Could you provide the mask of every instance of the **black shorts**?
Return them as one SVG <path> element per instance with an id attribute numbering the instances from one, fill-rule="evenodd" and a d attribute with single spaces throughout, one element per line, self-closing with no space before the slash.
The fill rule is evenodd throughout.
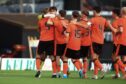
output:
<path id="1" fill-rule="evenodd" d="M 117 47 L 117 45 L 113 44 L 113 54 L 116 53 Z"/>
<path id="2" fill-rule="evenodd" d="M 74 50 L 67 48 L 66 53 L 66 57 L 74 59 L 80 59 L 81 58 L 80 55 L 80 50 Z"/>
<path id="3" fill-rule="evenodd" d="M 66 44 L 57 44 L 56 55 L 57 56 L 63 56 L 66 46 Z"/>
<path id="4" fill-rule="evenodd" d="M 89 56 L 90 48 L 90 46 L 81 46 L 81 48 L 80 52 L 81 58 L 84 58 Z"/>
<path id="5" fill-rule="evenodd" d="M 40 55 L 44 53 L 45 51 L 46 55 L 54 55 L 54 41 L 39 41 L 37 53 Z"/>
<path id="6" fill-rule="evenodd" d="M 99 55 L 101 55 L 103 46 L 103 44 L 93 43 L 92 44 L 93 52 Z"/>
<path id="7" fill-rule="evenodd" d="M 118 55 L 122 56 L 126 56 L 126 46 L 122 45 L 120 45 Z"/>

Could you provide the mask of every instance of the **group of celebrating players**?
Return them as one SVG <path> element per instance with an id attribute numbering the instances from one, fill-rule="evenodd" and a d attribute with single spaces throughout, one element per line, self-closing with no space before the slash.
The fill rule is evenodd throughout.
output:
<path id="1" fill-rule="evenodd" d="M 112 23 L 100 15 L 101 9 L 100 7 L 94 7 L 93 10 L 93 16 L 90 20 L 89 17 L 89 11 L 85 9 L 86 10 L 81 11 L 81 16 L 78 11 L 73 11 L 70 20 L 66 19 L 66 11 L 64 10 L 60 10 L 58 15 L 57 12 L 57 8 L 56 7 L 52 7 L 48 8 L 45 8 L 42 13 L 42 17 L 39 21 L 38 23 L 40 35 L 39 43 L 37 48 L 36 63 L 37 72 L 35 76 L 36 78 L 40 78 L 41 74 L 41 66 L 48 54 L 52 62 L 52 70 L 53 68 L 52 78 L 60 78 L 60 77 L 64 78 L 68 78 L 69 74 L 68 58 L 72 58 L 71 59 L 75 67 L 77 68 L 80 78 L 88 78 L 87 74 L 86 74 L 88 70 L 88 60 L 87 58 L 89 55 L 94 64 L 94 71 L 92 79 L 98 79 L 98 71 L 102 71 L 100 79 L 103 79 L 105 74 L 107 71 L 102 65 L 100 61 L 99 60 L 99 56 L 101 55 L 104 42 L 104 30 L 109 27 L 113 33 L 113 47 L 114 45 L 112 59 L 114 64 L 115 74 L 116 75 L 111 78 L 118 78 L 120 77 L 119 72 L 120 69 L 121 71 L 123 76 L 121 78 L 126 79 L 126 28 L 126 7 L 122 7 L 121 10 L 115 9 L 112 12 L 113 21 Z M 60 59 L 62 59 L 63 63 L 63 76 L 61 76 L 61 70 Z M 80 62 L 79 58 L 83 59 L 83 62 Z"/>

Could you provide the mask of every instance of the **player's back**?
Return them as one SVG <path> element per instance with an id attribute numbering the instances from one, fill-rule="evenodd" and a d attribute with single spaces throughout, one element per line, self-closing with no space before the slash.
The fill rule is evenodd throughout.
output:
<path id="1" fill-rule="evenodd" d="M 104 30 L 107 25 L 107 22 L 105 18 L 101 16 L 95 16 L 97 17 L 93 17 L 91 20 L 92 24 L 91 29 L 91 36 L 92 42 L 97 42 L 95 43 L 103 44 L 104 42 Z"/>
<path id="2" fill-rule="evenodd" d="M 118 44 L 118 41 L 120 34 L 116 34 L 113 32 L 112 31 L 113 37 L 113 42 L 114 44 Z M 113 19 L 112 26 L 117 29 L 119 28 L 118 22 L 119 24 L 119 18 L 114 20 Z"/>
<path id="3" fill-rule="evenodd" d="M 72 49 L 73 50 L 80 50 L 81 40 L 81 32 L 80 28 L 76 25 L 72 23 L 71 22 L 68 26 L 67 31 L 68 33 L 69 31 L 70 35 L 68 43 L 68 48 Z"/>
<path id="4" fill-rule="evenodd" d="M 126 18 L 120 18 L 119 21 L 118 25 L 124 29 L 122 29 L 123 31 L 120 36 L 119 39 L 119 43 L 126 46 Z"/>
<path id="5" fill-rule="evenodd" d="M 40 22 L 39 20 L 40 33 L 40 40 L 43 41 L 49 41 L 54 40 L 54 26 L 52 25 L 48 25 L 47 22 L 49 19 L 50 18 L 43 18 Z"/>
<path id="6" fill-rule="evenodd" d="M 81 28 L 81 34 L 82 32 L 81 37 L 81 46 L 90 46 L 91 44 L 90 29 L 91 28 L 87 29 Z M 89 22 L 88 21 L 81 20 L 80 23 L 85 25 Z"/>
<path id="7" fill-rule="evenodd" d="M 64 19 L 59 19 L 58 21 L 57 19 L 56 32 L 56 36 L 57 44 L 62 44 L 66 43 L 66 36 L 64 35 L 64 31 L 67 29 L 63 26 L 63 22 L 64 23 L 68 24 L 68 20 Z"/>

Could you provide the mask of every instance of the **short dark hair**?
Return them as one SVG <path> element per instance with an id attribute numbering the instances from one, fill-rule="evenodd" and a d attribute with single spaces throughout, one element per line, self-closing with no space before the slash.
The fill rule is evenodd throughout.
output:
<path id="1" fill-rule="evenodd" d="M 57 11 L 57 8 L 54 6 L 50 7 L 49 9 L 50 13 L 52 11 Z"/>
<path id="2" fill-rule="evenodd" d="M 92 8 L 94 9 L 92 10 L 94 10 L 98 13 L 102 12 L 101 11 L 101 7 L 97 6 L 96 6 Z"/>
<path id="3" fill-rule="evenodd" d="M 48 13 L 49 9 L 50 8 L 44 8 L 42 11 L 43 15 L 44 14 Z"/>
<path id="4" fill-rule="evenodd" d="M 78 11 L 74 11 L 73 10 L 72 15 L 74 18 L 78 18 L 80 15 Z"/>
<path id="5" fill-rule="evenodd" d="M 113 9 L 112 12 L 118 16 L 120 16 L 120 9 Z"/>
<path id="6" fill-rule="evenodd" d="M 89 11 L 87 10 L 83 10 L 82 9 L 81 14 L 88 16 L 89 16 Z"/>
<path id="7" fill-rule="evenodd" d="M 66 17 L 66 11 L 64 10 L 60 10 L 59 13 L 61 17 Z"/>

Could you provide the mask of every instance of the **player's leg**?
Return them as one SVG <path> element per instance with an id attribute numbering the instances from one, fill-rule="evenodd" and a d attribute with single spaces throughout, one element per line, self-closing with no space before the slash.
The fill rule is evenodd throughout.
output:
<path id="1" fill-rule="evenodd" d="M 61 58 L 63 62 L 63 78 L 68 78 L 69 74 L 68 73 L 69 70 L 68 65 L 68 58 L 70 54 L 70 52 L 67 48 L 67 44 L 65 44 L 63 54 Z"/>
<path id="2" fill-rule="evenodd" d="M 95 67 L 94 70 L 94 74 L 93 79 L 97 79 L 98 77 L 98 69 L 102 70 L 103 69 L 102 65 L 99 60 L 97 55 L 96 54 L 92 56 L 95 58 L 93 58 L 94 66 Z"/>
<path id="3" fill-rule="evenodd" d="M 40 78 L 41 76 L 41 60 L 40 55 L 37 55 L 36 58 L 36 66 L 37 72 L 35 76 L 36 78 Z"/>
<path id="4" fill-rule="evenodd" d="M 80 50 L 75 51 L 77 50 L 73 50 L 69 49 L 69 51 L 72 53 L 68 56 L 72 59 L 72 61 L 79 73 L 80 78 L 82 78 L 83 77 L 82 64 L 79 59 L 81 58 L 80 54 Z"/>
<path id="5" fill-rule="evenodd" d="M 80 78 L 84 77 L 83 76 L 82 65 L 82 64 L 79 59 L 72 59 L 72 61 L 77 70 L 78 70 Z"/>
<path id="6" fill-rule="evenodd" d="M 64 53 L 66 46 L 66 44 L 57 44 L 57 49 L 56 56 L 57 68 L 57 77 L 59 77 L 60 79 L 61 75 L 61 67 L 60 60 Z"/>
<path id="7" fill-rule="evenodd" d="M 94 74 L 92 78 L 93 79 L 98 79 L 98 68 L 95 64 L 94 67 Z"/>
<path id="8" fill-rule="evenodd" d="M 96 70 L 95 69 L 99 68 L 97 69 L 100 69 L 102 72 L 101 79 L 104 78 L 105 72 L 106 72 L 103 67 L 100 61 L 99 62 L 99 57 L 102 51 L 102 44 L 93 43 L 92 45 L 93 51 L 93 52 L 92 56 L 93 54 L 92 58 L 94 63 L 94 66 L 98 68 L 96 68 L 95 67 L 94 69 L 94 74 L 95 72 L 96 71 L 98 70 Z M 94 75 L 93 77 L 95 77 L 99 74 L 95 74 Z M 95 79 L 96 79 L 96 78 L 92 78 Z"/>
<path id="9" fill-rule="evenodd" d="M 117 57 L 116 61 L 119 66 L 120 69 L 123 75 L 123 79 L 124 77 L 126 80 L 126 77 L 125 66 L 120 58 L 118 58 Z M 118 54 L 119 56 L 118 57 L 120 56 L 125 56 L 126 54 L 125 49 L 126 51 L 126 46 L 123 45 L 119 45 L 119 50 Z M 122 57 L 122 58 L 123 58 L 124 57 Z"/>
<path id="10" fill-rule="evenodd" d="M 113 50 L 112 59 L 115 72 L 115 75 L 111 78 L 115 79 L 120 77 L 119 68 L 119 67 L 116 60 L 117 58 L 116 54 L 117 46 L 118 45 L 113 44 Z"/>
<path id="11" fill-rule="evenodd" d="M 115 79 L 120 77 L 119 69 L 119 65 L 118 65 L 116 60 L 113 60 L 113 63 L 115 71 L 115 76 L 111 77 L 114 79 Z"/>
<path id="12" fill-rule="evenodd" d="M 124 55 L 123 58 L 123 63 L 125 67 L 125 75 L 126 73 L 126 55 Z M 125 76 L 124 74 L 123 79 L 126 79 L 126 75 Z"/>
<path id="13" fill-rule="evenodd" d="M 124 55 L 123 58 L 123 63 L 125 67 L 125 72 L 126 74 L 126 55 Z M 124 75 L 124 77 L 122 78 L 126 79 L 126 75 Z"/>
<path id="14" fill-rule="evenodd" d="M 44 61 L 46 57 L 45 53 L 44 52 L 44 47 L 46 46 L 43 46 L 44 43 L 40 41 L 37 49 L 36 62 L 36 66 L 37 72 L 35 76 L 36 78 L 40 78 L 41 74 L 41 67 L 42 61 Z"/>
<path id="15" fill-rule="evenodd" d="M 117 65 L 118 63 L 119 68 L 121 71 L 123 75 L 123 77 L 126 76 L 125 67 L 121 59 L 119 58 L 117 58 L 116 61 Z"/>
<path id="16" fill-rule="evenodd" d="M 52 62 L 52 78 L 57 78 L 57 66 L 56 61 L 56 57 L 55 57 L 52 55 L 50 55 L 50 58 Z"/>
<path id="17" fill-rule="evenodd" d="M 68 78 L 68 58 L 65 56 L 62 57 L 63 61 L 63 78 Z"/>
<path id="18" fill-rule="evenodd" d="M 87 78 L 87 75 L 86 75 L 88 68 L 88 59 L 87 58 L 89 54 L 90 46 L 81 46 L 81 51 L 80 49 L 81 55 L 82 60 L 83 58 L 83 72 L 84 78 Z"/>
<path id="19" fill-rule="evenodd" d="M 57 69 L 56 64 L 57 66 L 56 61 L 56 56 L 54 56 L 54 41 L 49 41 L 47 44 L 46 52 L 48 56 L 49 55 L 50 58 L 52 62 L 52 78 L 57 78 Z"/>
<path id="20" fill-rule="evenodd" d="M 81 59 L 72 59 L 73 64 L 74 64 L 78 71 L 82 70 L 82 64 L 80 60 Z"/>
<path id="21" fill-rule="evenodd" d="M 82 70 L 82 65 L 79 65 L 82 63 L 78 60 L 80 59 L 72 59 L 73 64 L 74 64 L 78 71 Z"/>
<path id="22" fill-rule="evenodd" d="M 60 60 L 60 56 L 56 56 L 56 62 L 57 66 L 56 64 L 57 68 L 57 77 L 60 78 L 61 76 L 61 67 Z"/>
<path id="23" fill-rule="evenodd" d="M 126 54 L 124 57 L 123 55 L 122 61 L 123 59 L 123 63 L 125 66 L 125 72 L 126 70 Z"/>
<path id="24" fill-rule="evenodd" d="M 88 60 L 86 56 L 83 60 L 83 70 L 84 78 L 87 78 L 87 74 L 86 74 L 88 70 Z"/>

